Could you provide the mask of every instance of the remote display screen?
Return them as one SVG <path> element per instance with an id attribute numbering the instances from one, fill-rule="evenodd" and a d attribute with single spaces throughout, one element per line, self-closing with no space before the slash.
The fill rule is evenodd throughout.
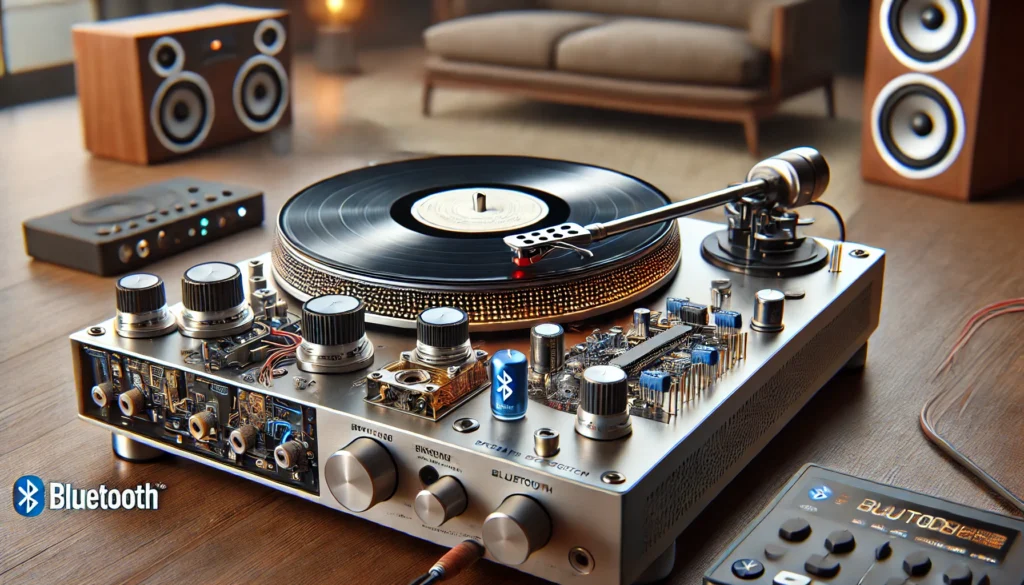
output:
<path id="1" fill-rule="evenodd" d="M 852 524 L 916 542 L 920 544 L 993 564 L 1001 563 L 1018 535 L 1017 531 L 978 520 L 959 516 L 950 512 L 925 506 L 829 480 L 807 478 L 791 500 L 792 507 L 845 524 Z"/>

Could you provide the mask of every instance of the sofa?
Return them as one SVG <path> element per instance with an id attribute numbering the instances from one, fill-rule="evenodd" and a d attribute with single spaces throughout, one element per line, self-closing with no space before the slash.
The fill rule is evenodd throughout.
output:
<path id="1" fill-rule="evenodd" d="M 837 0 L 434 0 L 435 23 L 423 33 L 427 54 L 422 105 L 424 115 L 431 115 L 433 91 L 443 86 L 499 90 L 538 100 L 675 116 L 743 123 L 749 152 L 758 157 L 758 121 L 773 114 L 786 98 L 823 87 L 827 114 L 834 118 L 833 78 L 838 24 Z"/>

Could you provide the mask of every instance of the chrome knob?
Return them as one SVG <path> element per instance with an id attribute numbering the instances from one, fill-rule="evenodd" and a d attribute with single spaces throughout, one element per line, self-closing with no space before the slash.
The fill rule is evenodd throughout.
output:
<path id="1" fill-rule="evenodd" d="M 532 553 L 546 545 L 551 536 L 551 519 L 541 504 L 527 496 L 516 494 L 505 499 L 500 506 L 485 519 L 483 525 L 483 541 L 488 552 L 499 562 L 510 565 L 519 565 L 525 562 Z"/>
<path id="2" fill-rule="evenodd" d="M 427 526 L 438 527 L 452 518 L 461 514 L 465 511 L 468 503 L 468 498 L 465 490 L 459 481 L 450 476 L 444 476 L 428 486 L 417 494 L 414 503 L 414 510 L 422 522 Z"/>
<path id="3" fill-rule="evenodd" d="M 329 457 L 325 465 L 325 477 L 331 493 L 342 506 L 354 512 L 363 512 L 377 504 L 388 499 L 394 494 L 397 484 L 397 470 L 394 462 L 386 448 L 374 439 L 363 437 L 355 440 Z"/>
<path id="4" fill-rule="evenodd" d="M 417 318 L 417 335 L 416 354 L 420 361 L 434 366 L 443 367 L 460 364 L 466 361 L 472 354 L 469 332 L 469 317 L 463 310 L 451 307 L 434 307 L 421 312 Z"/>
<path id="5" fill-rule="evenodd" d="M 365 307 L 361 300 L 351 296 L 331 294 L 312 298 L 302 306 L 302 331 L 303 341 L 297 351 L 298 368 L 304 371 L 318 373 L 345 373 L 365 368 L 373 361 L 373 347 L 365 333 Z"/>
<path id="6" fill-rule="evenodd" d="M 785 294 L 781 291 L 770 289 L 764 289 L 756 292 L 754 311 L 750 321 L 751 329 L 762 332 L 775 332 L 780 331 L 784 328 L 783 320 L 785 301 Z"/>
<path id="7" fill-rule="evenodd" d="M 121 337 L 136 338 L 149 338 L 164 335 L 176 329 L 177 325 L 173 314 L 167 308 L 164 281 L 154 274 L 138 273 L 121 277 L 116 284 L 116 309 L 115 330 Z"/>

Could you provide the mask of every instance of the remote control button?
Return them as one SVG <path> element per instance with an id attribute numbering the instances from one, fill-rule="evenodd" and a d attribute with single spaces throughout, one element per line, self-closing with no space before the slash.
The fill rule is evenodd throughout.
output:
<path id="1" fill-rule="evenodd" d="M 139 224 L 135 221 L 131 221 L 128 223 L 128 227 L 132 229 L 137 228 Z"/>
<path id="2" fill-rule="evenodd" d="M 826 549 L 833 553 L 839 554 L 846 553 L 853 551 L 855 547 L 855 539 L 853 534 L 847 530 L 838 530 L 830 533 L 827 537 L 825 543 Z"/>
<path id="3" fill-rule="evenodd" d="M 765 546 L 764 553 L 766 559 L 771 560 L 777 560 L 781 558 L 785 555 L 786 551 L 784 547 L 778 545 L 770 544 Z"/>
<path id="4" fill-rule="evenodd" d="M 184 210 L 184 206 L 183 205 L 179 203 L 174 205 L 174 209 L 179 212 L 183 211 Z"/>
<path id="5" fill-rule="evenodd" d="M 150 215 L 145 218 L 147 222 L 151 223 L 155 223 L 157 221 L 157 217 L 152 215 Z"/>
<path id="6" fill-rule="evenodd" d="M 946 570 L 943 575 L 943 582 L 947 585 L 971 585 L 973 575 L 971 570 L 966 565 L 954 565 Z"/>
<path id="7" fill-rule="evenodd" d="M 763 575 L 764 571 L 764 565 L 759 561 L 755 559 L 741 559 L 734 562 L 732 566 L 732 571 L 734 575 L 741 579 L 750 580 L 756 579 Z"/>
<path id="8" fill-rule="evenodd" d="M 833 577 L 839 573 L 841 567 L 839 562 L 831 559 L 824 555 L 814 554 L 809 557 L 804 566 L 805 570 L 812 575 L 823 578 L 829 578 Z"/>
<path id="9" fill-rule="evenodd" d="M 96 234 L 97 232 L 97 235 L 105 236 L 110 234 L 111 230 L 110 229 L 105 227 L 102 227 L 97 229 Z"/>
<path id="10" fill-rule="evenodd" d="M 906 573 L 911 576 L 921 576 L 925 575 L 930 571 L 932 564 L 930 558 L 923 552 L 919 551 L 910 554 L 903 560 L 903 568 Z"/>
<path id="11" fill-rule="evenodd" d="M 204 197 L 206 201 L 211 202 L 216 201 L 217 197 L 216 195 L 212 194 L 208 194 Z"/>
<path id="12" fill-rule="evenodd" d="M 812 581 L 809 577 L 787 571 L 780 571 L 774 578 L 772 582 L 773 585 L 811 585 Z"/>
<path id="13" fill-rule="evenodd" d="M 887 541 L 875 548 L 875 556 L 876 560 L 882 561 L 888 559 L 892 554 L 892 548 L 890 542 Z"/>
<path id="14" fill-rule="evenodd" d="M 811 533 L 811 528 L 808 522 L 801 518 L 794 518 L 786 521 L 780 528 L 779 536 L 785 540 L 793 542 L 801 542 L 807 539 Z"/>

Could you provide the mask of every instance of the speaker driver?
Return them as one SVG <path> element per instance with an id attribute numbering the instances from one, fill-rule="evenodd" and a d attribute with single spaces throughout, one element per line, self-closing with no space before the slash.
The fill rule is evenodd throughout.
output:
<path id="1" fill-rule="evenodd" d="M 879 20 L 882 36 L 891 53 L 905 66 L 915 70 L 932 72 L 945 68 L 960 59 L 970 44 L 975 30 L 975 15 L 972 0 L 883 0 Z"/>
<path id="2" fill-rule="evenodd" d="M 273 56 L 280 52 L 284 47 L 287 35 L 284 27 L 278 20 L 264 20 L 257 25 L 254 34 L 254 44 L 259 51 L 264 54 Z"/>
<path id="3" fill-rule="evenodd" d="M 904 177 L 915 179 L 931 178 L 947 170 L 960 153 L 964 140 L 964 115 L 959 101 L 949 88 L 934 78 L 920 74 L 906 74 L 895 79 L 885 86 L 876 98 L 872 111 L 872 134 L 878 152 L 890 167 Z"/>
<path id="4" fill-rule="evenodd" d="M 206 138 L 212 126 L 214 114 L 214 101 L 209 85 L 199 76 L 191 72 L 184 72 L 163 82 L 159 87 L 153 99 L 150 113 L 153 130 L 160 143 L 169 150 L 176 153 L 187 152 L 199 146 Z"/>
<path id="5" fill-rule="evenodd" d="M 150 50 L 148 58 L 150 65 L 154 72 L 162 77 L 166 77 L 174 75 L 180 72 L 184 66 L 185 56 L 183 48 L 178 41 L 171 37 L 165 36 L 156 40 Z"/>
<path id="6" fill-rule="evenodd" d="M 236 77 L 233 88 L 233 98 L 235 110 L 239 118 L 246 127 L 255 132 L 262 132 L 270 129 L 278 123 L 288 105 L 288 80 L 286 72 L 277 60 L 262 54 L 248 60 L 240 69 Z"/>

